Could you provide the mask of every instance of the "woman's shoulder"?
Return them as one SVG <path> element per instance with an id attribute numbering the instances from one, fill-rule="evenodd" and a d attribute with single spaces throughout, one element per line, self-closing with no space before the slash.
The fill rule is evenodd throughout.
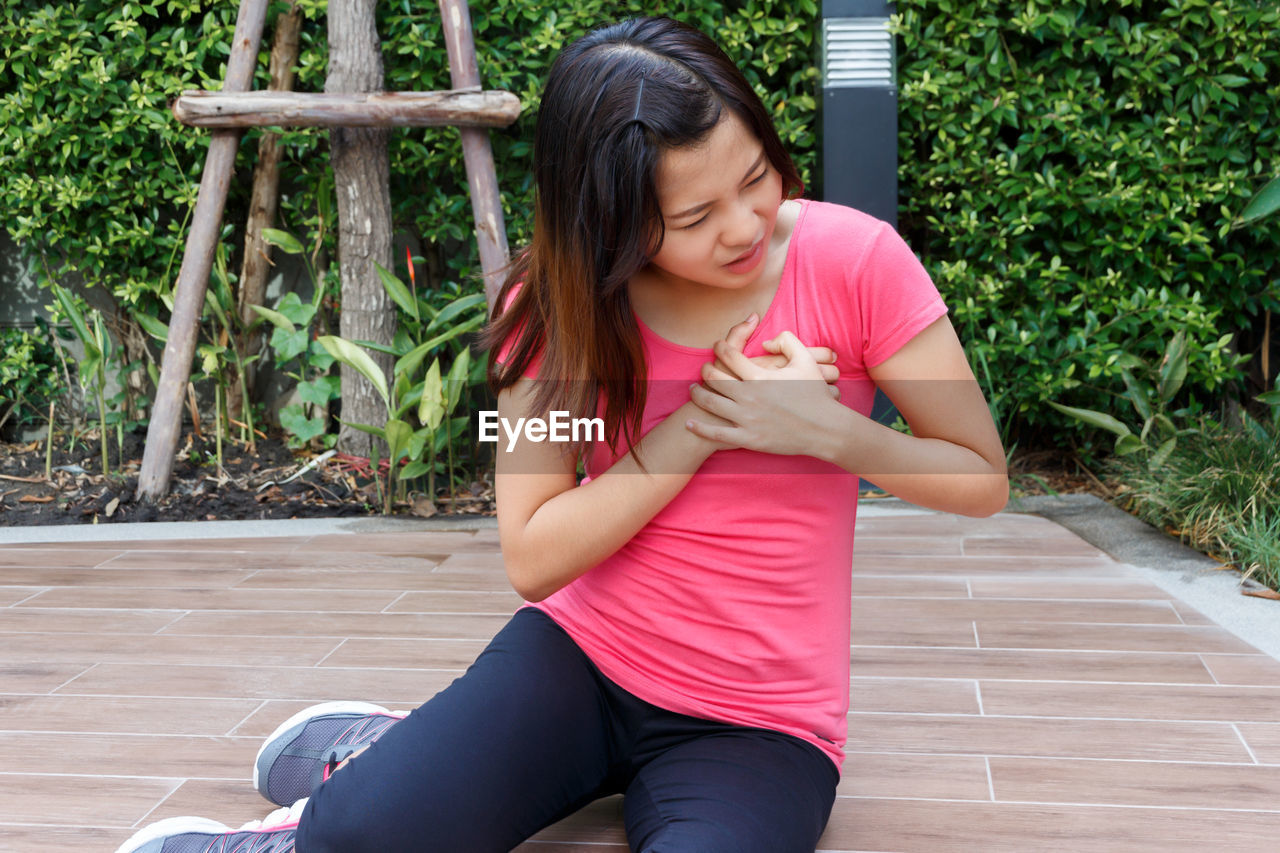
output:
<path id="1" fill-rule="evenodd" d="M 801 209 L 801 217 L 806 224 L 850 228 L 872 232 L 877 232 L 883 228 L 892 228 L 889 224 L 858 209 L 840 203 L 809 199 L 798 199 Z"/>
<path id="2" fill-rule="evenodd" d="M 800 200 L 801 208 L 792 238 L 798 241 L 803 254 L 818 263 L 834 262 L 846 267 L 857 266 L 872 250 L 886 232 L 894 233 L 893 226 L 857 209 L 836 203 L 812 200 Z"/>

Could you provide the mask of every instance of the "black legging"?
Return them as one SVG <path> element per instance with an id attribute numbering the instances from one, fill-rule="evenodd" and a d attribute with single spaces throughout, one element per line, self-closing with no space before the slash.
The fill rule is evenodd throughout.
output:
<path id="1" fill-rule="evenodd" d="M 395 726 L 317 790 L 304 810 L 296 841 L 299 853 L 425 851 L 448 853 L 498 853 L 510 850 L 544 827 L 602 796 L 623 792 L 626 834 L 632 850 L 677 853 L 812 853 L 828 819 L 838 779 L 832 760 L 812 745 L 788 734 L 709 721 L 662 710 L 631 695 L 603 676 L 565 632 L 541 611 L 530 608 L 519 611 L 461 678 Z"/>

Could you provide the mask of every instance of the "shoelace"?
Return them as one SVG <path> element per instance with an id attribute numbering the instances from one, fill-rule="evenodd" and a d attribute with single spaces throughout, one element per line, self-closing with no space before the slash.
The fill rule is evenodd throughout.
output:
<path id="1" fill-rule="evenodd" d="M 336 750 L 330 753 L 321 774 L 321 780 L 326 781 L 338 767 L 354 752 L 361 747 L 370 744 L 381 736 L 387 729 L 407 716 L 407 712 L 394 711 L 390 716 L 379 715 L 363 718 L 359 720 L 335 739 L 335 745 L 350 747 L 344 751 Z"/>
<path id="2" fill-rule="evenodd" d="M 230 835 L 219 838 L 207 849 L 206 853 L 291 853 L 294 849 L 294 836 L 293 832 L 281 833 L 272 833 L 273 828 L 292 829 L 297 823 L 308 799 L 302 799 L 290 806 L 275 810 L 262 820 L 250 821 Z M 253 833 L 242 837 L 241 833 Z"/>

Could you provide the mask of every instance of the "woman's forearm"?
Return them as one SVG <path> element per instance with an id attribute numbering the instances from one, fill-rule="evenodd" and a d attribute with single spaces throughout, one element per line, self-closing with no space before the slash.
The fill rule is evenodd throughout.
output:
<path id="1" fill-rule="evenodd" d="M 576 579 L 619 549 L 676 496 L 715 449 L 714 443 L 688 432 L 683 424 L 695 406 L 687 402 L 648 432 L 637 446 L 649 474 L 642 471 L 630 454 L 624 455 L 604 473 L 587 483 L 558 493 L 536 509 L 515 541 L 502 543 L 509 576 L 517 592 L 526 600 L 538 602 Z"/>
<path id="2" fill-rule="evenodd" d="M 987 516 L 1000 511 L 1008 501 L 1008 478 L 1003 458 L 990 460 L 968 447 L 941 439 L 917 437 L 899 432 L 841 406 L 840 411 L 816 439 L 814 455 L 859 475 L 896 496 L 919 506 L 971 516 Z"/>

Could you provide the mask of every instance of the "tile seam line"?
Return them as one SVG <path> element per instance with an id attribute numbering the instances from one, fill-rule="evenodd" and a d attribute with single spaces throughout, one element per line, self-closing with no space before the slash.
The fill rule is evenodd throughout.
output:
<path id="1" fill-rule="evenodd" d="M 1048 806 L 1072 808 L 1145 809 L 1154 809 L 1164 811 L 1219 812 L 1254 814 L 1280 814 L 1280 809 L 1253 809 L 1201 806 L 1154 805 L 1150 804 L 1085 802 L 1042 800 L 1001 800 L 991 801 L 979 799 L 898 797 L 839 794 L 837 799 L 862 800 L 879 800 L 939 802 L 974 803 L 985 804 L 992 807 L 1014 805 Z"/>
<path id="2" fill-rule="evenodd" d="M 1232 728 L 1243 746 L 1253 761 L 1255 765 L 1260 763 L 1257 758 L 1256 754 L 1239 728 L 1238 723 L 1232 723 Z"/>
<path id="3" fill-rule="evenodd" d="M 257 706 L 243 717 L 226 731 L 222 736 L 232 737 L 236 736 L 235 731 L 246 724 L 251 719 L 266 708 L 270 700 L 262 699 Z"/>
<path id="4" fill-rule="evenodd" d="M 905 644 L 901 645 L 875 644 L 858 644 L 850 643 L 852 649 L 914 649 L 935 651 L 940 650 L 960 650 L 989 652 L 993 651 L 1017 653 L 1029 652 L 1059 654 L 1100 654 L 1104 655 L 1133 654 L 1151 655 L 1164 657 L 1181 656 L 1189 658 L 1207 654 L 1255 656 L 1269 658 L 1265 653 L 1233 652 L 1165 651 L 1142 649 L 1097 649 L 1093 648 L 1071 649 L 1036 647 L 933 645 Z"/>
<path id="5" fill-rule="evenodd" d="M 128 828 L 133 829 L 144 826 L 149 822 L 149 818 L 153 814 L 172 798 L 186 783 L 187 779 L 184 778 L 177 781 L 170 791 L 141 816 Z"/>
<path id="6" fill-rule="evenodd" d="M 1230 720 L 1195 718 L 1160 718 L 1105 716 L 1070 716 L 1034 714 L 1005 714 L 988 712 L 976 713 L 881 711 L 863 711 L 849 710 L 847 716 L 935 717 L 963 719 L 1014 720 L 1042 720 L 1063 723 L 1071 721 L 1088 722 L 1131 722 L 1135 723 L 1211 725 L 1218 726 L 1235 726 L 1235 718 Z"/>
<path id="7" fill-rule="evenodd" d="M 1280 768 L 1280 763 L 1274 763 L 1254 765 L 1244 761 L 1217 761 L 1186 759 L 1130 758 L 1046 755 L 1031 755 L 1015 753 L 984 753 L 943 751 L 923 752 L 906 752 L 899 750 L 847 750 L 846 761 L 856 756 L 867 755 L 930 758 L 942 757 L 975 760 L 979 758 L 1027 761 L 1060 761 L 1077 762 L 1081 761 L 1123 763 L 1160 764 L 1246 768 L 1258 766 L 1263 767 Z"/>

